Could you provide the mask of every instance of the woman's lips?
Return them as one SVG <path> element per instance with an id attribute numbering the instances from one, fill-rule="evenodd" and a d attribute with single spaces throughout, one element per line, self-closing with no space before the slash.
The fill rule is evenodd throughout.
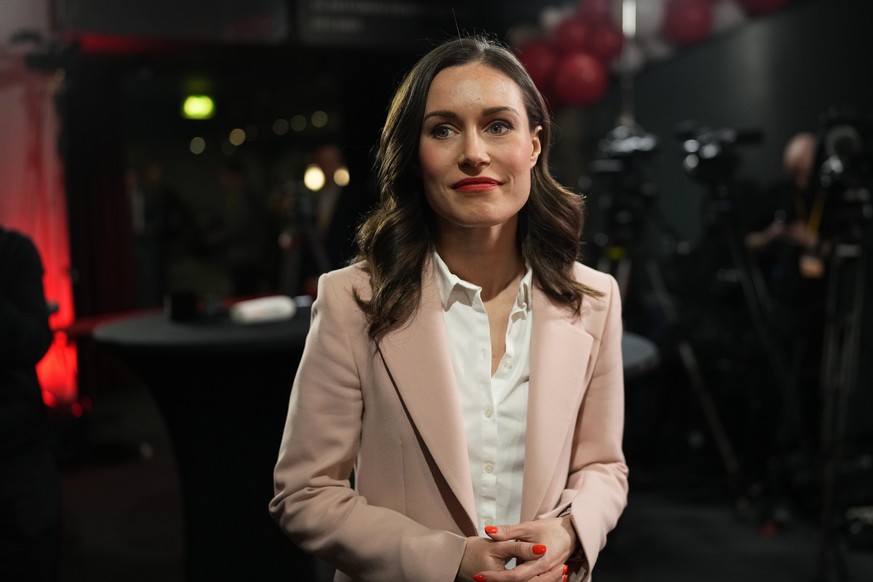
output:
<path id="1" fill-rule="evenodd" d="M 500 186 L 500 182 L 496 180 L 488 178 L 467 178 L 459 181 L 452 185 L 452 188 L 461 192 L 481 192 L 490 190 Z"/>

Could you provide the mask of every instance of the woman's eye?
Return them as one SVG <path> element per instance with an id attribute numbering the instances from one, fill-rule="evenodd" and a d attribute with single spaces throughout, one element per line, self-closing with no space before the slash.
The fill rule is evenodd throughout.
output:
<path id="1" fill-rule="evenodd" d="M 444 125 L 440 125 L 435 127 L 431 131 L 431 135 L 436 138 L 446 138 L 448 137 L 453 133 L 450 127 Z"/>
<path id="2" fill-rule="evenodd" d="M 512 125 L 505 121 L 496 121 L 487 127 L 487 131 L 492 134 L 499 135 L 507 132 L 512 129 Z"/>

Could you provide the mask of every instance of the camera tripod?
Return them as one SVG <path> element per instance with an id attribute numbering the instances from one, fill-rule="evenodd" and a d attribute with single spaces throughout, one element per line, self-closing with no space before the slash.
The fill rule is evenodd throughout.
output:
<path id="1" fill-rule="evenodd" d="M 699 402 L 725 469 L 732 482 L 736 483 L 740 475 L 740 466 L 736 453 L 725 428 L 714 399 L 706 383 L 695 351 L 687 337 L 680 333 L 677 338 L 675 347 L 687 375 L 692 389 Z M 658 262 L 651 256 L 642 260 L 647 280 L 668 325 L 674 330 L 680 327 L 678 310 L 668 291 Z M 624 255 L 612 266 L 602 263 L 598 266 L 603 271 L 615 273 L 620 289 L 627 290 L 632 260 L 630 256 Z"/>
<path id="2" fill-rule="evenodd" d="M 725 244 L 736 272 L 747 312 L 749 316 L 757 339 L 771 371 L 781 402 L 782 415 L 777 424 L 777 442 L 785 448 L 798 439 L 802 428 L 802 416 L 796 388 L 797 382 L 786 361 L 786 356 L 779 347 L 773 335 L 775 325 L 770 306 L 769 293 L 759 265 L 743 241 L 736 211 L 736 200 L 739 196 L 730 180 L 726 179 L 710 185 L 709 215 L 715 235 Z"/>
<path id="3" fill-rule="evenodd" d="M 700 406 L 723 465 L 733 485 L 737 484 L 740 474 L 740 464 L 713 397 L 705 380 L 695 350 L 681 327 L 679 312 L 667 288 L 658 260 L 644 250 L 646 246 L 642 240 L 640 225 L 643 217 L 652 218 L 656 216 L 646 204 L 652 199 L 644 181 L 633 170 L 635 164 L 607 163 L 600 166 L 616 170 L 611 175 L 619 178 L 620 185 L 611 195 L 619 201 L 610 208 L 609 228 L 611 232 L 609 244 L 597 264 L 597 269 L 611 274 L 616 278 L 623 302 L 629 298 L 634 265 L 639 262 L 643 267 L 643 281 L 654 295 L 661 314 L 675 339 L 675 347 L 694 394 Z"/>
<path id="4" fill-rule="evenodd" d="M 841 582 L 849 579 L 840 538 L 840 524 L 836 518 L 839 469 L 845 443 L 850 399 L 857 386 L 861 331 L 861 320 L 865 288 L 866 263 L 864 249 L 860 241 L 848 241 L 835 244 L 829 263 L 829 272 L 821 379 L 823 407 L 821 434 L 821 452 L 823 460 L 822 483 L 821 525 L 818 570 L 813 582 L 829 582 L 834 571 Z"/>

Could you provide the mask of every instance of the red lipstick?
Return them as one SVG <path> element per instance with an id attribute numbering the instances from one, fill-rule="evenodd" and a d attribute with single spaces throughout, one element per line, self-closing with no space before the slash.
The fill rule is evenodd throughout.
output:
<path id="1" fill-rule="evenodd" d="M 453 189 L 463 192 L 482 192 L 490 190 L 500 186 L 500 182 L 494 179 L 485 177 L 473 177 L 460 180 L 452 185 Z"/>

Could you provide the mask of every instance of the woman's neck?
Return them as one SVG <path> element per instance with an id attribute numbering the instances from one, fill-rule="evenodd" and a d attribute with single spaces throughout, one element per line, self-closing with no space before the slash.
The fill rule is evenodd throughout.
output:
<path id="1" fill-rule="evenodd" d="M 470 229 L 466 231 L 441 234 L 436 245 L 437 252 L 453 274 L 482 288 L 483 301 L 496 296 L 524 275 L 524 262 L 517 247 L 514 232 L 487 232 Z"/>

